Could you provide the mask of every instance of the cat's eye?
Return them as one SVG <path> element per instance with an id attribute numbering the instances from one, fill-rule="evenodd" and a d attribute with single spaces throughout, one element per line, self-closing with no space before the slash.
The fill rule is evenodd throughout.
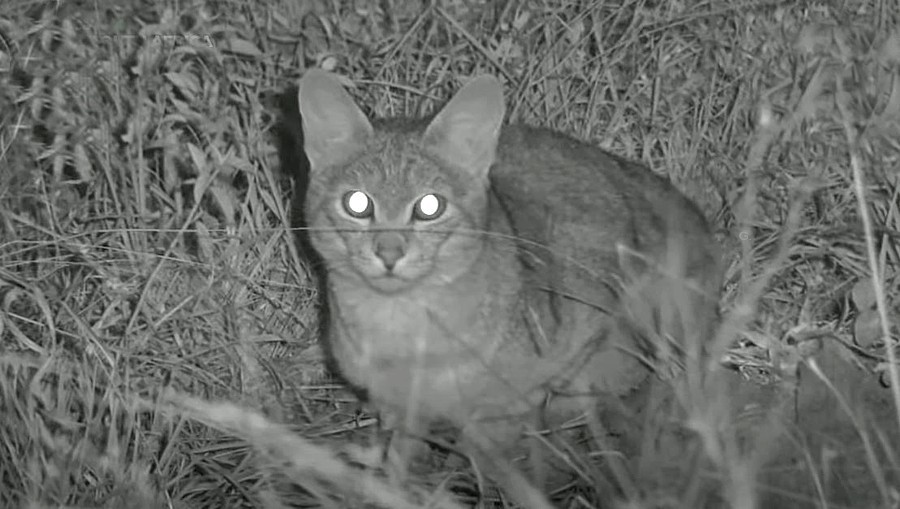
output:
<path id="1" fill-rule="evenodd" d="M 372 216 L 374 211 L 373 200 L 365 193 L 355 189 L 344 194 L 342 202 L 345 210 L 349 215 L 355 218 L 362 219 L 368 218 Z"/>
<path id="2" fill-rule="evenodd" d="M 433 220 L 441 216 L 446 208 L 446 199 L 440 195 L 431 193 L 423 196 L 417 200 L 413 208 L 413 217 L 418 220 Z"/>

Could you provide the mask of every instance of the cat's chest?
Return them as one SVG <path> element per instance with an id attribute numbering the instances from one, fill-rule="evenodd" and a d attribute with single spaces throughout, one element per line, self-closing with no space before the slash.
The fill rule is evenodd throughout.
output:
<path id="1" fill-rule="evenodd" d="M 338 336 L 337 340 L 353 343 L 359 348 L 358 355 L 377 356 L 380 352 L 388 356 L 401 356 L 414 350 L 416 344 L 432 334 L 431 321 L 435 314 L 427 302 L 417 301 L 412 298 L 397 297 L 393 298 L 363 295 L 344 297 L 332 303 L 341 329 L 334 331 Z"/>
<path id="2" fill-rule="evenodd" d="M 469 357 L 458 342 L 464 337 L 481 336 L 478 317 L 471 317 L 466 324 L 464 317 L 470 314 L 457 309 L 451 309 L 422 298 L 385 297 L 358 299 L 345 297 L 340 300 L 331 302 L 332 319 L 329 336 L 331 350 L 344 375 L 355 385 L 366 388 L 371 398 L 390 407 L 403 408 L 411 398 L 431 402 L 425 406 L 438 405 L 428 413 L 446 414 L 461 406 L 460 377 L 468 371 Z"/>
<path id="3" fill-rule="evenodd" d="M 331 300 L 332 316 L 330 339 L 338 361 L 359 371 L 406 369 L 413 365 L 439 371 L 446 365 L 452 366 L 468 348 L 465 344 L 489 334 L 491 326 L 485 321 L 481 306 L 466 305 L 463 298 L 449 303 L 438 295 L 418 294 L 388 296 L 360 293 L 345 294 Z"/>

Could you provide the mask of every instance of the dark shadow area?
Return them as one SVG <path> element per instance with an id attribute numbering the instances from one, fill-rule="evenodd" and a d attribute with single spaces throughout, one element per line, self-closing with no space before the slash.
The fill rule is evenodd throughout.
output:
<path id="1" fill-rule="evenodd" d="M 328 342 L 329 310 L 327 299 L 327 276 L 323 260 L 311 244 L 305 210 L 305 201 L 308 188 L 311 168 L 304 150 L 304 136 L 298 98 L 298 86 L 291 85 L 278 95 L 275 101 L 278 115 L 274 130 L 277 151 L 282 173 L 290 178 L 293 183 L 292 187 L 290 213 L 290 226 L 293 238 L 307 273 L 314 281 L 318 294 L 318 333 L 326 358 L 326 364 L 329 370 L 334 376 L 341 378 Z M 365 395 L 357 390 L 359 396 L 364 399 Z"/>

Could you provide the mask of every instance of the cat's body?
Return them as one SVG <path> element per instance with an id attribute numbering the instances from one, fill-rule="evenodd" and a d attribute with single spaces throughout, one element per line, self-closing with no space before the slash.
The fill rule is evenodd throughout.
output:
<path id="1" fill-rule="evenodd" d="M 697 333 L 707 333 L 714 318 L 719 279 L 715 245 L 701 213 L 671 185 L 642 166 L 614 157 L 595 147 L 550 130 L 523 126 L 501 126 L 504 110 L 499 85 L 493 78 L 478 78 L 460 92 L 432 121 L 377 121 L 371 125 L 334 78 L 312 70 L 301 81 L 299 97 L 311 173 L 305 209 L 312 243 L 326 264 L 330 351 L 347 381 L 365 390 L 377 407 L 394 412 L 414 426 L 443 419 L 499 443 L 514 442 L 527 421 L 525 415 L 544 405 L 551 393 L 563 404 L 546 406 L 552 416 L 583 408 L 585 397 L 599 392 L 621 396 L 636 387 L 650 372 L 632 353 L 640 349 L 622 306 L 659 296 L 654 284 L 668 273 L 695 286 L 687 308 Z M 656 329 L 676 326 L 664 313 Z"/>
<path id="2" fill-rule="evenodd" d="M 411 408 L 424 420 L 446 418 L 459 424 L 472 416 L 475 407 L 509 410 L 495 401 L 509 401 L 521 394 L 528 377 L 523 369 L 519 380 L 503 381 L 497 376 L 495 362 L 488 351 L 503 345 L 500 360 L 509 357 L 508 350 L 515 344 L 503 337 L 523 338 L 528 332 L 520 318 L 524 307 L 519 256 L 516 250 L 513 231 L 497 197 L 489 193 L 482 204 L 488 211 L 483 220 L 470 225 L 468 229 L 494 232 L 499 235 L 465 245 L 468 263 L 458 265 L 447 260 L 435 264 L 435 281 L 424 280 L 393 294 L 390 289 L 374 287 L 355 271 L 329 270 L 327 293 L 331 317 L 329 347 L 345 378 L 359 388 L 363 388 L 379 407 L 403 414 Z M 389 196 L 405 204 L 411 197 L 400 199 L 396 194 L 402 188 L 416 194 L 423 184 L 399 164 L 426 126 L 424 122 L 396 120 L 376 122 L 375 163 L 383 173 L 377 177 L 383 187 L 368 190 L 374 196 Z M 328 260 L 328 247 L 319 247 Z M 452 282 L 444 282 L 442 276 L 453 276 Z M 517 315 L 515 320 L 500 318 Z"/>

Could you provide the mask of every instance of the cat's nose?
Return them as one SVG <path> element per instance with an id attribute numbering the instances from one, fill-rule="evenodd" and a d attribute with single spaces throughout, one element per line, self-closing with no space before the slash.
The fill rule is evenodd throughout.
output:
<path id="1" fill-rule="evenodd" d="M 374 242 L 374 252 L 382 261 L 386 269 L 392 271 L 396 264 L 405 254 L 406 242 L 403 236 L 397 232 L 383 232 L 376 235 Z"/>

